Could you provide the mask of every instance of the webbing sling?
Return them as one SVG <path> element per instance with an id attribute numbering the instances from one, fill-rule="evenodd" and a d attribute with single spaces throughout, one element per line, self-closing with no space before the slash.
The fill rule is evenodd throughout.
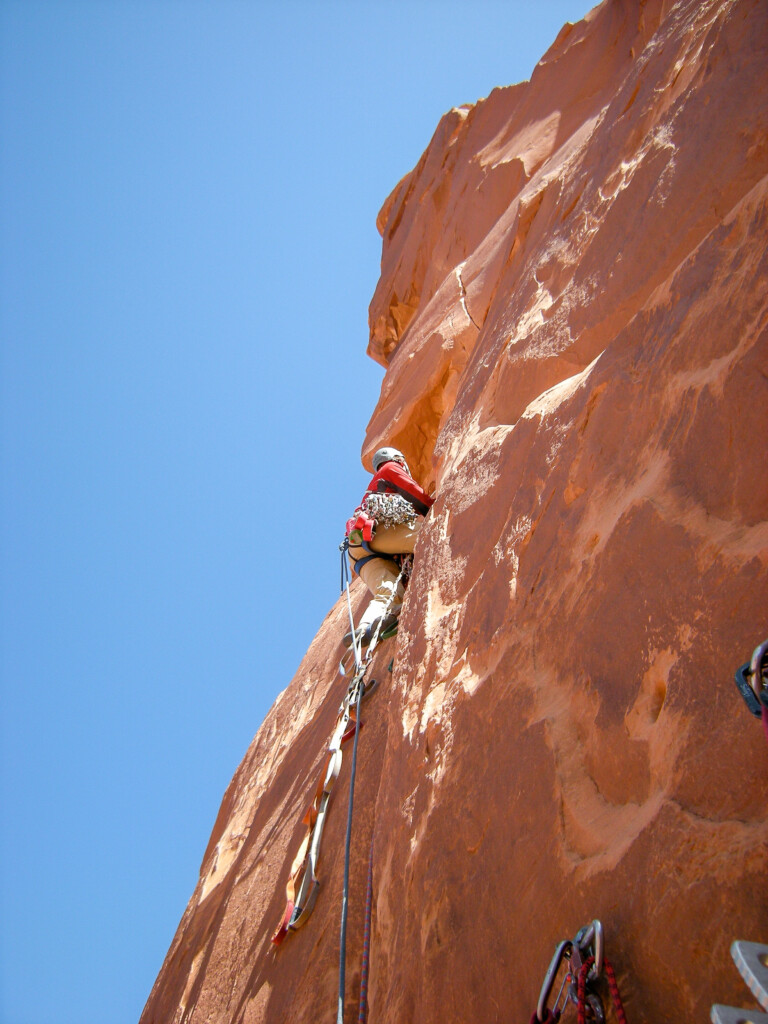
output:
<path id="1" fill-rule="evenodd" d="M 295 930 L 303 925 L 313 909 L 319 885 L 316 873 L 320 845 L 332 789 L 341 769 L 343 755 L 341 749 L 342 744 L 353 735 L 355 726 L 350 724 L 356 710 L 352 705 L 349 691 L 342 703 L 336 725 L 328 746 L 328 754 L 313 799 L 301 821 L 308 828 L 292 864 L 286 890 L 286 908 L 281 922 L 271 941 L 277 945 L 281 944 L 289 930 Z"/>
<path id="2" fill-rule="evenodd" d="M 337 721 L 330 740 L 324 769 L 319 778 L 314 797 L 302 820 L 308 829 L 293 860 L 286 888 L 286 907 L 279 925 L 272 937 L 274 945 L 280 945 L 290 930 L 296 930 L 306 922 L 314 907 L 319 885 L 316 870 L 319 857 L 319 849 L 333 786 L 340 772 L 343 756 L 341 748 L 343 743 L 357 732 L 357 706 L 375 689 L 375 680 L 366 686 L 365 675 L 380 639 L 382 622 L 388 614 L 398 587 L 406 572 L 407 560 L 401 569 L 394 589 L 363 658 L 353 633 L 353 650 L 355 655 L 356 671 L 341 704 Z M 342 583 L 344 583 L 345 541 L 342 545 Z M 350 616 L 349 581 L 347 577 L 347 594 Z"/>

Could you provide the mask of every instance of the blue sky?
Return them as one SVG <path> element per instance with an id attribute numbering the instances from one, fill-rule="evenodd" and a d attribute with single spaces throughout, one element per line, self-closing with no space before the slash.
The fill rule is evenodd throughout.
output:
<path id="1" fill-rule="evenodd" d="M 339 590 L 337 542 L 366 481 L 359 452 L 383 373 L 366 355 L 367 309 L 378 275 L 381 242 L 375 215 L 397 181 L 416 163 L 445 110 L 527 77 L 562 25 L 587 13 L 589 0 L 341 3 L 136 0 L 0 0 L 0 333 L 2 552 L 2 819 L 0 889 L 0 1024 L 128 1024 L 137 1020 L 188 900 L 224 790 L 275 696 L 286 686 Z"/>

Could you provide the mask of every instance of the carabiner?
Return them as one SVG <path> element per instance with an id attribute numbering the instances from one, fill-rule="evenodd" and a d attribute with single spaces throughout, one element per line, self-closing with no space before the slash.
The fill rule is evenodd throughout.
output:
<path id="1" fill-rule="evenodd" d="M 768 650 L 768 639 L 763 644 L 759 645 L 753 653 L 751 661 L 740 666 L 735 673 L 736 684 L 751 714 L 758 718 L 762 717 L 762 708 L 768 704 L 768 681 L 764 679 L 764 673 L 768 668 L 766 657 Z"/>
<path id="2" fill-rule="evenodd" d="M 768 639 L 756 648 L 753 653 L 750 665 L 751 686 L 758 700 L 763 704 L 763 664 L 768 648 Z"/>
<path id="3" fill-rule="evenodd" d="M 563 960 L 568 958 L 573 944 L 570 940 L 563 940 L 557 946 L 543 982 L 537 1006 L 536 1015 L 539 1022 L 545 1021 L 547 1012 L 547 1005 L 558 971 Z"/>
<path id="4" fill-rule="evenodd" d="M 573 941 L 574 946 L 578 948 L 582 963 L 592 954 L 595 961 L 588 974 L 589 980 L 595 980 L 602 974 L 604 955 L 604 940 L 602 924 L 598 919 L 594 919 L 589 926 L 582 928 L 577 934 Z"/>

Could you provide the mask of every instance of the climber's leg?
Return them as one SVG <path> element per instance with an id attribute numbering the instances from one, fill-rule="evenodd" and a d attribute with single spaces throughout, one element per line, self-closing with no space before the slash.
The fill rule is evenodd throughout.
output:
<path id="1" fill-rule="evenodd" d="M 405 523 L 387 527 L 377 527 L 370 545 L 372 550 L 388 554 L 401 554 L 412 553 L 424 520 L 420 516 L 411 524 Z"/>

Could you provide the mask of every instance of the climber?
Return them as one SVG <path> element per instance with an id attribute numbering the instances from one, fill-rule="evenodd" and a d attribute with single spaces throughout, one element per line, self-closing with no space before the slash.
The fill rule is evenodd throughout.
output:
<path id="1" fill-rule="evenodd" d="M 358 643 L 367 647 L 378 628 L 382 633 L 394 627 L 401 610 L 404 590 L 403 582 L 398 582 L 400 571 L 399 556 L 412 553 L 424 519 L 434 501 L 411 476 L 406 460 L 400 451 L 392 447 L 382 447 L 373 456 L 374 475 L 354 516 L 347 522 L 348 554 L 351 567 L 363 579 L 372 597 L 355 631 Z M 353 636 L 350 631 L 343 640 L 347 647 L 352 646 Z"/>

